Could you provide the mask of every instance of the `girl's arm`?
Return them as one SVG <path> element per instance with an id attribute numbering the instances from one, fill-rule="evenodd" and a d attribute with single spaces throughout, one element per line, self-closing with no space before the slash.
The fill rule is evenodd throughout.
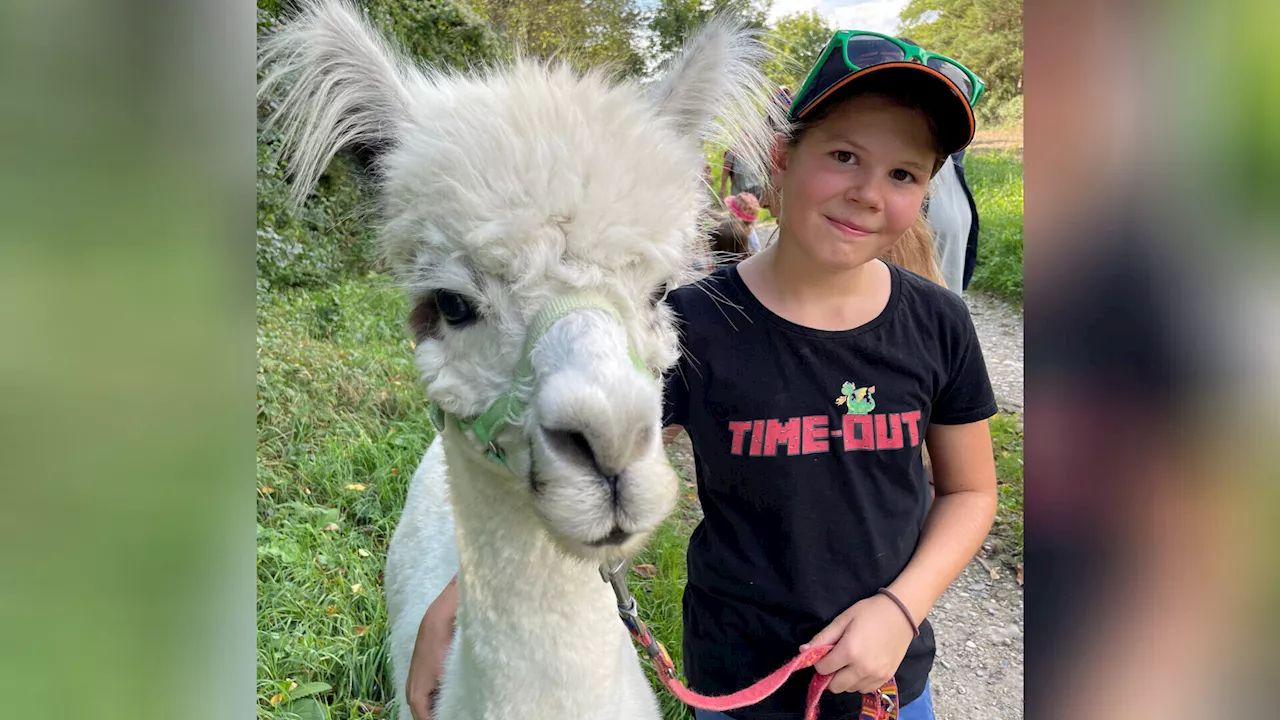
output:
<path id="1" fill-rule="evenodd" d="M 931 425 L 925 436 L 933 468 L 936 496 L 925 522 L 918 547 L 904 571 L 886 588 L 906 606 L 912 622 L 918 625 L 980 547 L 994 519 L 996 506 L 996 481 L 988 421 L 953 426 Z M 914 631 L 901 609 L 888 596 L 878 594 L 855 603 L 801 648 L 802 652 L 810 645 L 835 645 L 834 649 L 814 666 L 819 673 L 834 675 L 828 689 L 833 692 L 871 692 L 890 680 L 909 647 Z"/>
<path id="2" fill-rule="evenodd" d="M 997 502 L 995 469 L 988 420 L 961 425 L 931 425 L 927 431 L 926 440 L 932 464 L 936 497 L 925 522 L 917 550 L 905 569 L 888 588 L 907 606 L 916 622 L 921 622 L 946 589 L 959 575 L 977 552 L 989 532 L 995 517 Z"/>

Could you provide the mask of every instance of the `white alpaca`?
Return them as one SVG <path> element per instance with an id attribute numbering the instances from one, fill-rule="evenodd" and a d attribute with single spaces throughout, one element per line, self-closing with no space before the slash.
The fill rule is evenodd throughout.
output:
<path id="1" fill-rule="evenodd" d="M 439 720 L 658 718 L 658 707 L 598 566 L 632 554 L 674 506 L 678 486 L 660 440 L 661 386 L 654 378 L 677 358 L 676 334 L 661 295 L 691 267 L 703 204 L 701 143 L 717 128 L 729 128 L 734 142 L 766 158 L 768 85 L 756 70 L 763 47 L 741 29 L 718 21 L 702 31 L 657 84 L 647 88 L 523 61 L 475 79 L 416 67 L 399 58 L 347 4 L 318 0 L 264 43 L 265 89 L 285 81 L 280 113 L 299 193 L 306 194 L 335 151 L 350 143 L 378 144 L 385 248 L 411 299 L 416 361 L 430 399 L 448 418 L 413 477 L 404 512 L 391 544 L 385 574 L 393 678 L 403 718 L 405 680 L 418 625 L 429 604 L 457 572 L 460 596 L 457 628 L 434 712 Z M 468 424 L 500 400 L 514 403 L 488 446 Z M 525 355 L 528 335 L 540 341 Z"/>

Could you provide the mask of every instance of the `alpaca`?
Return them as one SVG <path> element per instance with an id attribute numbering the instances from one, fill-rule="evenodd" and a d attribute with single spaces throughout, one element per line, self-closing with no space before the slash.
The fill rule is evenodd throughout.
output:
<path id="1" fill-rule="evenodd" d="M 411 65 L 367 25 L 358 12 L 340 0 L 307 0 L 296 17 L 262 42 L 263 92 L 283 88 L 278 114 L 298 197 L 305 197 L 332 156 L 344 146 L 379 147 L 375 170 L 382 210 L 381 237 L 387 260 L 409 293 L 416 364 L 440 426 L 411 482 L 404 510 L 389 549 L 384 580 L 390 624 L 389 654 L 401 718 L 408 718 L 403 691 L 417 628 L 429 604 L 457 573 L 461 607 L 433 715 L 440 720 L 659 718 L 658 707 L 599 566 L 629 557 L 674 507 L 678 483 L 661 443 L 661 376 L 677 359 L 677 334 L 663 296 L 692 267 L 708 196 L 702 184 L 702 142 L 717 138 L 768 156 L 768 85 L 757 69 L 765 54 L 756 36 L 730 21 L 715 20 L 698 34 L 655 83 L 612 82 L 602 74 L 522 60 L 470 76 Z"/>

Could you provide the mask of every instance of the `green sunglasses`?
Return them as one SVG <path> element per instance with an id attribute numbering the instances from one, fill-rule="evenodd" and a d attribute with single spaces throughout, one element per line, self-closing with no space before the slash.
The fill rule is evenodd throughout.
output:
<path id="1" fill-rule="evenodd" d="M 956 87 L 971 107 L 979 101 L 985 89 L 985 83 L 965 66 L 950 58 L 902 41 L 894 37 L 875 32 L 859 30 L 843 30 L 835 33 L 812 69 L 791 105 L 790 119 L 794 121 L 803 115 L 807 109 L 835 89 L 849 73 L 885 63 L 915 62 L 926 66 L 941 74 Z"/>

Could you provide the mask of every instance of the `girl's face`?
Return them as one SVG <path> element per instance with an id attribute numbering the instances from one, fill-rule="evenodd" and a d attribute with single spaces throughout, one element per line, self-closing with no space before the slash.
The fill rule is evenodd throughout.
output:
<path id="1" fill-rule="evenodd" d="M 780 141 L 774 152 L 774 181 L 781 190 L 783 237 L 815 261 L 830 269 L 851 269 L 878 257 L 908 230 L 919 213 L 937 157 L 926 119 L 922 112 L 901 107 L 880 96 L 862 95 L 850 98 L 817 125 L 805 132 L 794 146 Z"/>

